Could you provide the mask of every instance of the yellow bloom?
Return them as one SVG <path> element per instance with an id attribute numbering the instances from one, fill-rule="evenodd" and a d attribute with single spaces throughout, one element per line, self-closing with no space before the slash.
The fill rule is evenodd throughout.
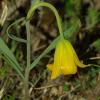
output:
<path id="1" fill-rule="evenodd" d="M 85 65 L 79 61 L 79 59 L 74 49 L 71 44 L 68 40 L 62 39 L 64 40 L 60 40 L 56 47 L 54 57 L 54 63 L 53 64 L 49 64 L 47 65 L 48 69 L 52 72 L 51 77 L 51 79 L 55 79 L 56 78 L 61 74 L 67 75 L 71 74 L 75 74 L 77 71 L 77 66 L 81 67 L 82 68 L 86 67 L 86 65 Z"/>

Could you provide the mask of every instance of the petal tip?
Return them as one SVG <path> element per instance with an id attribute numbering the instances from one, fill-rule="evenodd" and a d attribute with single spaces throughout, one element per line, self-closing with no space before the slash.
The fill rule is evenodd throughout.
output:
<path id="1" fill-rule="evenodd" d="M 47 67 L 51 72 L 53 68 L 53 64 L 48 64 Z"/>

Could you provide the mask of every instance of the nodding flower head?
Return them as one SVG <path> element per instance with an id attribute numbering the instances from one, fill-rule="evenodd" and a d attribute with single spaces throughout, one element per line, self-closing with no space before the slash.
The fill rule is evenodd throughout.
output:
<path id="1" fill-rule="evenodd" d="M 82 68 L 86 67 L 88 65 L 83 65 L 85 64 L 81 63 L 73 47 L 69 41 L 64 39 L 60 40 L 56 46 L 54 57 L 54 63 L 53 64 L 49 64 L 47 65 L 48 69 L 52 72 L 51 75 L 51 79 L 55 79 L 56 78 L 60 75 L 62 74 L 66 75 L 75 74 L 77 73 L 77 66 L 81 67 Z"/>

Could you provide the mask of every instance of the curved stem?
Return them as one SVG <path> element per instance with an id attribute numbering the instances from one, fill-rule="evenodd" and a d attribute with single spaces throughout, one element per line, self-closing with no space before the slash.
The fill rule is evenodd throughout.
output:
<path id="1" fill-rule="evenodd" d="M 11 26 L 13 26 L 17 23 L 23 22 L 24 24 L 25 22 L 24 23 L 25 19 L 24 17 L 23 17 L 19 19 L 14 22 L 10 25 L 8 26 L 7 30 L 7 34 L 9 37 L 10 38 L 16 41 L 24 43 L 28 43 L 27 42 L 26 40 L 19 37 L 15 36 L 8 31 L 13 27 Z"/>
<path id="2" fill-rule="evenodd" d="M 44 2 L 39 2 L 39 3 L 35 5 L 33 3 L 33 5 L 30 9 L 27 15 L 26 19 L 28 20 L 32 15 L 34 11 L 38 8 L 42 6 L 47 7 L 51 9 L 55 15 L 57 22 L 58 27 L 60 35 L 62 38 L 64 37 L 63 34 L 62 26 L 60 17 L 55 7 L 48 3 Z"/>

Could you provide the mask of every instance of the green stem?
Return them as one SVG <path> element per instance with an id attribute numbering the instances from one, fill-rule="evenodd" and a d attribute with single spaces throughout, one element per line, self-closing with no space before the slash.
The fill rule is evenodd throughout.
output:
<path id="1" fill-rule="evenodd" d="M 27 15 L 26 19 L 28 20 L 32 15 L 34 11 L 38 8 L 42 6 L 47 7 L 51 9 L 55 15 L 57 22 L 58 27 L 61 38 L 64 38 L 63 33 L 61 21 L 60 17 L 58 13 L 58 12 L 55 7 L 48 3 L 44 2 L 40 2 L 35 5 L 34 3 L 33 5 L 30 9 Z"/>
<path id="2" fill-rule="evenodd" d="M 25 89 L 24 87 L 25 91 L 24 96 L 24 100 L 29 100 L 29 89 L 27 88 L 29 88 L 28 84 L 29 78 L 30 69 L 29 69 L 31 64 L 30 53 L 31 55 L 30 51 L 31 52 L 30 48 L 31 49 L 30 34 L 29 23 L 31 21 L 27 21 L 26 23 L 27 37 L 27 66 L 25 70 L 25 78 L 24 82 L 26 83 L 24 83 Z"/>

